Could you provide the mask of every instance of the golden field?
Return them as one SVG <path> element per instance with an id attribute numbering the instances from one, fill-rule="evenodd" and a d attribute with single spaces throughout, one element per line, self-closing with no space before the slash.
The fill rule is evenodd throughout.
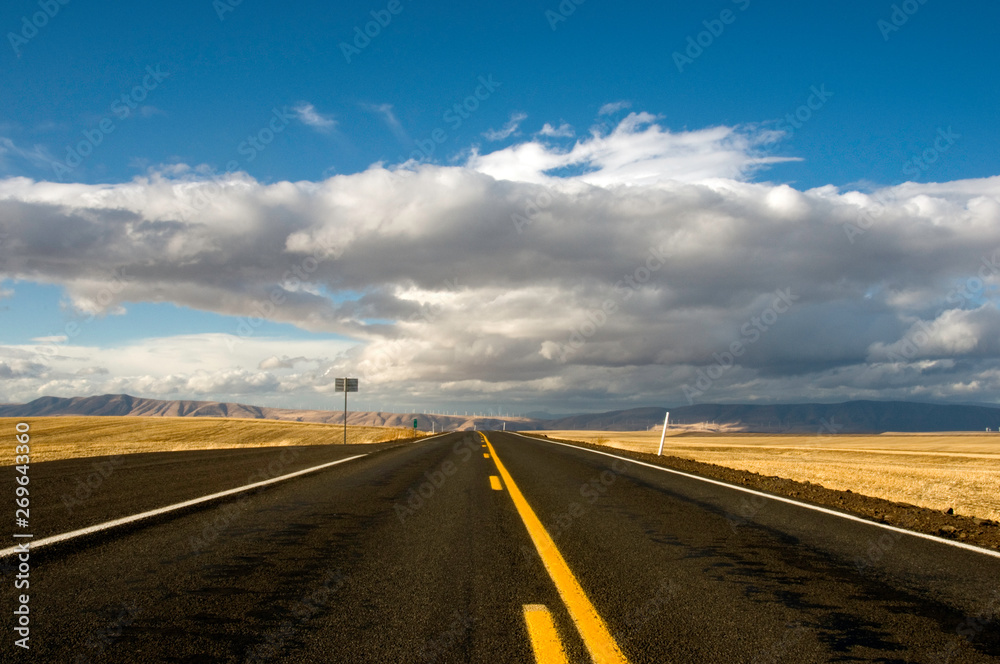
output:
<path id="1" fill-rule="evenodd" d="M 1000 433 L 947 433 L 862 435 L 840 434 L 823 435 L 708 433 L 668 430 L 662 454 L 795 480 L 939 510 L 951 508 L 957 513 L 1000 521 Z M 656 454 L 661 431 L 619 432 L 591 431 L 539 431 L 549 437 L 603 444 L 611 447 Z"/>
<path id="2" fill-rule="evenodd" d="M 317 445 L 343 442 L 343 425 L 254 419 L 200 418 L 169 417 L 58 416 L 27 418 L 0 418 L 0 428 L 7 442 L 0 449 L 0 465 L 12 465 L 15 460 L 15 425 L 23 420 L 29 424 L 31 462 L 40 462 L 69 458 L 149 452 L 298 445 Z M 358 444 L 388 441 L 413 436 L 412 430 L 401 428 L 348 426 L 348 443 Z"/>

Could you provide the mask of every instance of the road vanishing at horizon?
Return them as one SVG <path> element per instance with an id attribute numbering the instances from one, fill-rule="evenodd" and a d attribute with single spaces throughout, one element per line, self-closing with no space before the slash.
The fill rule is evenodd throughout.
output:
<path id="1" fill-rule="evenodd" d="M 16 648 L 11 610 L 7 610 L 2 662 L 383 662 L 387 663 L 518 662 L 746 663 L 809 662 L 1000 662 L 1000 557 L 799 505 L 582 448 L 505 432 L 458 432 L 407 443 L 140 454 L 114 459 L 73 459 L 31 465 L 34 541 L 323 464 L 338 463 L 254 490 L 216 499 L 31 551 L 31 651 Z M 8 607 L 13 606 L 14 557 L 1 558 Z M 106 473 L 89 493 L 78 482 L 102 467 Z M 4 489 L 13 492 L 13 478 L 4 477 Z"/>

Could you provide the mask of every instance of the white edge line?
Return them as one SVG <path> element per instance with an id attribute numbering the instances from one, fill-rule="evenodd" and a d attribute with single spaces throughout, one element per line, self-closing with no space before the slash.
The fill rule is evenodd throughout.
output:
<path id="1" fill-rule="evenodd" d="M 208 501 L 286 480 L 342 463 L 367 456 L 369 453 L 353 456 L 255 483 L 152 510 L 138 514 L 98 524 L 77 530 L 36 540 L 25 539 L 25 543 L 30 543 L 29 550 L 128 524 Z M 0 558 L 17 553 L 24 552 L 18 547 L 10 547 L 0 550 Z M 418 442 L 452 432 L 443 432 L 422 439 Z"/>
<path id="2" fill-rule="evenodd" d="M 312 467 L 277 477 L 250 484 L 148 511 L 90 526 L 82 529 L 47 537 L 37 540 L 25 540 L 25 543 L 30 543 L 29 550 L 118 527 L 223 497 L 247 491 L 279 482 L 369 455 L 369 452 Z M 11 547 L 0 550 L 0 557 L 4 557 L 15 553 L 24 552 L 18 547 Z"/>
<path id="3" fill-rule="evenodd" d="M 419 438 L 412 442 L 423 442 L 432 438 L 450 434 L 455 433 L 461 433 L 457 431 L 444 431 L 428 436 Z M 381 441 L 384 442 L 395 442 L 390 440 L 391 441 Z"/>
<path id="4" fill-rule="evenodd" d="M 980 547 L 890 525 L 873 521 L 853 515 L 783 497 L 712 479 L 616 455 L 601 451 L 546 439 L 530 437 L 516 432 L 509 432 L 527 439 L 569 447 L 602 455 L 666 472 L 732 489 L 816 511 L 849 520 L 881 528 L 903 534 L 949 545 L 1000 559 L 1000 551 L 994 551 Z"/>

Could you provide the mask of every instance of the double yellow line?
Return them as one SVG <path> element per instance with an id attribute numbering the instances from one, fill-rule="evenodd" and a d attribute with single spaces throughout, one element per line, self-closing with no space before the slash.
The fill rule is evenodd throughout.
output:
<path id="1" fill-rule="evenodd" d="M 588 598 L 553 541 L 504 466 L 484 433 L 480 432 L 499 473 L 532 540 L 594 663 L 599 664 L 629 664 L 619 648 L 603 620 Z M 546 609 L 537 605 L 526 605 L 525 616 L 538 662 L 555 663 L 567 661 L 551 618 Z"/>

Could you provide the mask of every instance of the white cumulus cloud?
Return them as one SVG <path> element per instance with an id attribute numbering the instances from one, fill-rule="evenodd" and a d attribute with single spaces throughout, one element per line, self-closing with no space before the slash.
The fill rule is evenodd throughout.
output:
<path id="1" fill-rule="evenodd" d="M 304 124 L 320 130 L 330 130 L 336 126 L 336 122 L 332 115 L 325 115 L 316 110 L 315 106 L 311 103 L 305 102 L 301 102 L 293 108 L 299 120 Z"/>
<path id="2" fill-rule="evenodd" d="M 460 167 L 372 168 L 315 182 L 261 183 L 243 173 L 210 180 L 182 167 L 119 184 L 62 184 L 11 177 L 0 182 L 0 278 L 61 285 L 77 310 L 94 313 L 125 311 L 128 302 L 166 302 L 233 317 L 233 333 L 149 339 L 116 348 L 79 347 L 59 339 L 58 357 L 40 356 L 33 347 L 0 347 L 0 402 L 32 395 L 124 391 L 150 396 L 273 399 L 328 406 L 331 375 L 358 375 L 370 392 L 391 398 L 453 403 L 483 399 L 571 408 L 678 402 L 736 345 L 744 352 L 700 391 L 700 401 L 877 398 L 952 398 L 989 400 L 1000 396 L 1000 322 L 996 301 L 1000 280 L 1000 177 L 925 184 L 908 183 L 867 192 L 826 186 L 808 190 L 748 180 L 774 159 L 764 151 L 774 137 L 747 128 L 723 127 L 673 133 L 648 114 L 630 113 L 614 130 L 593 132 L 562 151 L 530 139 L 490 153 L 475 153 Z M 341 339 L 310 342 L 260 338 L 248 322 L 265 318 Z"/>
<path id="3" fill-rule="evenodd" d="M 601 106 L 597 114 L 601 116 L 607 115 L 611 115 L 627 109 L 631 107 L 631 102 L 625 101 L 619 101 L 615 102 L 610 102 Z"/>
<path id="4" fill-rule="evenodd" d="M 506 139 L 515 134 L 518 130 L 521 122 L 527 118 L 527 114 L 520 112 L 513 112 L 507 122 L 500 130 L 490 129 L 482 134 L 489 141 L 498 141 Z"/>
<path id="5" fill-rule="evenodd" d="M 549 123 L 545 123 L 542 128 L 538 133 L 543 136 L 567 138 L 575 136 L 575 130 L 567 123 L 562 123 L 557 127 L 556 127 Z"/>
<path id="6" fill-rule="evenodd" d="M 675 133 L 658 125 L 655 116 L 645 113 L 631 113 L 607 134 L 595 128 L 588 137 L 579 139 L 568 151 L 535 141 L 520 143 L 484 155 L 474 151 L 467 163 L 468 167 L 498 179 L 544 183 L 570 169 L 583 182 L 603 186 L 618 184 L 653 184 L 670 180 L 693 182 L 715 177 L 743 179 L 767 165 L 795 159 L 765 155 L 763 148 L 777 139 L 774 133 L 725 127 Z"/>

